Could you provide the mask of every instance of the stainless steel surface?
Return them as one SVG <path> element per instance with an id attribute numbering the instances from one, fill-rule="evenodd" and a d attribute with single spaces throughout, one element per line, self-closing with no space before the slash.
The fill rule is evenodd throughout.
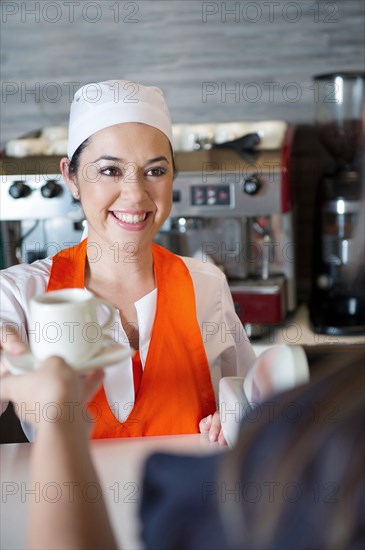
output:
<path id="1" fill-rule="evenodd" d="M 235 280 L 229 281 L 229 286 L 232 292 L 244 292 L 248 294 L 274 294 L 279 293 L 282 289 L 285 279 L 279 276 L 280 277 L 272 277 L 266 280 L 254 279 L 250 279 L 243 281 L 239 281 Z"/>
<path id="2" fill-rule="evenodd" d="M 21 261 L 30 262 L 53 254 L 64 248 L 79 242 L 82 232 L 82 226 L 80 222 L 82 215 L 79 203 L 74 200 L 59 171 L 59 157 L 37 157 L 21 158 L 3 157 L 0 161 L 0 209 L 1 235 L 4 268 Z"/>
<path id="3" fill-rule="evenodd" d="M 178 174 L 174 183 L 173 208 L 170 217 L 160 231 L 157 238 L 159 243 L 178 254 L 216 263 L 226 274 L 232 293 L 236 293 L 236 304 L 241 320 L 257 322 L 257 317 L 281 321 L 287 312 L 296 308 L 295 268 L 295 254 L 292 204 L 289 190 L 288 157 L 284 155 L 284 144 L 281 149 L 238 153 L 231 150 L 215 149 L 176 153 Z M 257 300 L 257 307 L 246 307 L 246 300 Z M 265 300 L 268 308 L 276 311 L 276 315 L 268 315 L 265 311 Z M 279 299 L 273 299 L 274 294 L 280 295 Z"/>
<path id="4" fill-rule="evenodd" d="M 269 286 L 272 277 L 283 277 L 285 284 L 278 289 L 284 296 L 280 302 L 291 312 L 296 304 L 294 262 L 293 215 L 288 187 L 287 160 L 283 155 L 284 149 L 236 152 L 230 149 L 214 149 L 189 152 L 176 152 L 175 159 L 178 172 L 174 184 L 172 213 L 156 237 L 157 242 L 178 254 L 197 257 L 203 261 L 212 261 L 222 268 L 229 280 L 241 280 L 244 286 L 246 295 L 254 281 L 260 280 L 260 297 Z M 8 157 L 1 159 L 1 218 L 4 223 L 19 220 L 21 229 L 21 236 L 11 244 L 20 260 L 29 262 L 56 253 L 61 249 L 79 242 L 82 234 L 81 216 L 78 205 L 73 200 L 58 170 L 60 157 L 48 157 L 13 159 Z M 278 307 L 272 301 L 270 308 Z"/>
<path id="5" fill-rule="evenodd" d="M 171 216 L 209 217 L 220 216 L 229 217 L 267 215 L 282 212 L 282 195 L 281 191 L 282 177 L 282 165 L 280 152 L 274 151 L 265 151 L 253 156 L 250 161 L 230 150 L 195 151 L 175 154 L 178 173 L 174 183 L 174 198 Z M 245 190 L 245 183 L 250 180 L 255 175 L 261 185 L 255 194 L 251 194 Z M 200 205 L 198 194 L 201 190 L 202 198 Z M 220 199 L 222 194 L 226 194 L 226 198 Z"/>
<path id="6" fill-rule="evenodd" d="M 13 175 L 2 175 L 0 183 L 0 198 L 1 202 L 0 211 L 0 218 L 2 221 L 11 220 L 41 220 L 63 216 L 68 216 L 69 213 L 76 212 L 77 206 L 73 200 L 72 196 L 60 174 L 38 175 L 30 175 L 17 174 Z M 20 182 L 30 190 L 28 195 L 23 197 L 15 198 L 9 192 L 16 183 Z M 60 187 L 59 194 L 51 198 L 43 195 L 42 192 L 50 182 L 56 182 Z"/>

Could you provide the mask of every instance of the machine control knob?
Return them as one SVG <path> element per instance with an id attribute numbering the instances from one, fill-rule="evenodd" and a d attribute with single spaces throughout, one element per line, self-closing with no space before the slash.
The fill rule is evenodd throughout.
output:
<path id="1" fill-rule="evenodd" d="M 243 186 L 243 190 L 246 194 L 251 195 L 256 195 L 262 187 L 263 183 L 259 176 L 256 174 L 249 176 L 244 182 Z"/>
<path id="2" fill-rule="evenodd" d="M 11 196 L 15 199 L 18 199 L 27 197 L 32 191 L 32 189 L 22 180 L 18 180 L 13 182 L 8 191 Z"/>
<path id="3" fill-rule="evenodd" d="M 43 197 L 48 198 L 53 198 L 62 194 L 63 190 L 62 186 L 59 184 L 54 180 L 47 180 L 46 184 L 41 187 L 41 193 Z"/>

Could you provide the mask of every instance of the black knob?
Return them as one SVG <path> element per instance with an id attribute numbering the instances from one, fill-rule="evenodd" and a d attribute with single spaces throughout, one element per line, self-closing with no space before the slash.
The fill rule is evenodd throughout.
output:
<path id="1" fill-rule="evenodd" d="M 258 193 L 262 186 L 262 182 L 259 176 L 255 174 L 248 177 L 245 181 L 243 185 L 243 191 L 248 194 L 250 195 L 254 195 Z"/>
<path id="2" fill-rule="evenodd" d="M 48 198 L 53 198 L 60 195 L 63 191 L 63 187 L 54 180 L 47 180 L 46 184 L 41 187 L 41 193 L 43 197 Z"/>
<path id="3" fill-rule="evenodd" d="M 10 186 L 8 191 L 11 196 L 15 199 L 24 198 L 28 196 L 32 191 L 30 187 L 23 181 L 21 180 L 17 180 L 19 181 L 16 181 Z"/>

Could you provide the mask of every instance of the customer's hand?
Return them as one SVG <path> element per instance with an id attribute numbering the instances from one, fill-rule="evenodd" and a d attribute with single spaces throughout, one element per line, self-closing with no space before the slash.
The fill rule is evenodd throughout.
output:
<path id="1" fill-rule="evenodd" d="M 0 380 L 0 398 L 13 401 L 16 414 L 36 427 L 36 437 L 31 451 L 30 466 L 30 485 L 42 487 L 55 486 L 60 493 L 57 499 L 31 499 L 27 517 L 28 521 L 27 548 L 99 548 L 117 548 L 104 502 L 100 485 L 89 451 L 89 430 L 92 420 L 84 404 L 94 394 L 102 382 L 103 371 L 99 370 L 82 375 L 70 367 L 60 357 L 50 357 L 31 372 L 20 375 L 13 375 L 3 369 Z M 85 490 L 89 487 L 96 489 L 100 498 L 87 498 Z M 63 487 L 72 488 L 72 499 L 69 491 L 64 491 Z"/>
<path id="2" fill-rule="evenodd" d="M 217 411 L 212 415 L 210 415 L 202 419 L 199 424 L 200 433 L 204 434 L 208 434 L 209 440 L 212 442 L 217 442 L 223 446 L 227 444 L 222 431 L 220 418 L 219 411 Z"/>
<path id="3" fill-rule="evenodd" d="M 13 402 L 15 411 L 22 420 L 37 426 L 45 422 L 52 423 L 64 423 L 71 422 L 76 415 L 90 421 L 90 414 L 86 413 L 85 405 L 97 391 L 103 381 L 103 372 L 99 370 L 80 375 L 59 357 L 52 357 L 44 361 L 35 371 L 21 375 L 12 375 L 3 368 L 1 372 L 0 385 L 0 399 Z"/>
<path id="4" fill-rule="evenodd" d="M 2 349 L 6 350 L 10 354 L 14 355 L 18 355 L 24 353 L 26 349 L 26 345 L 22 341 L 20 336 L 13 325 L 7 325 L 5 324 L 0 327 L 0 354 Z M 0 415 L 4 412 L 8 406 L 8 400 L 0 398 Z M 1 355 L 0 358 L 0 373 L 6 371 L 1 362 Z"/>
<path id="5" fill-rule="evenodd" d="M 11 354 L 17 355 L 25 352 L 26 348 L 25 343 L 21 339 L 19 334 L 12 325 L 8 325 L 4 324 L 4 325 L 0 327 L 0 348 L 2 348 Z"/>

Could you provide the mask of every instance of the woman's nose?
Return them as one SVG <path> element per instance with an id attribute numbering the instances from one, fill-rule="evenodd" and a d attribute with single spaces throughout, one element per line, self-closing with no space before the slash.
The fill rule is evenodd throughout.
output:
<path id="1" fill-rule="evenodd" d="M 124 168 L 124 173 L 121 192 L 123 194 L 133 198 L 133 200 L 137 201 L 143 200 L 146 196 L 145 184 L 143 174 L 134 163 L 128 163 Z"/>

